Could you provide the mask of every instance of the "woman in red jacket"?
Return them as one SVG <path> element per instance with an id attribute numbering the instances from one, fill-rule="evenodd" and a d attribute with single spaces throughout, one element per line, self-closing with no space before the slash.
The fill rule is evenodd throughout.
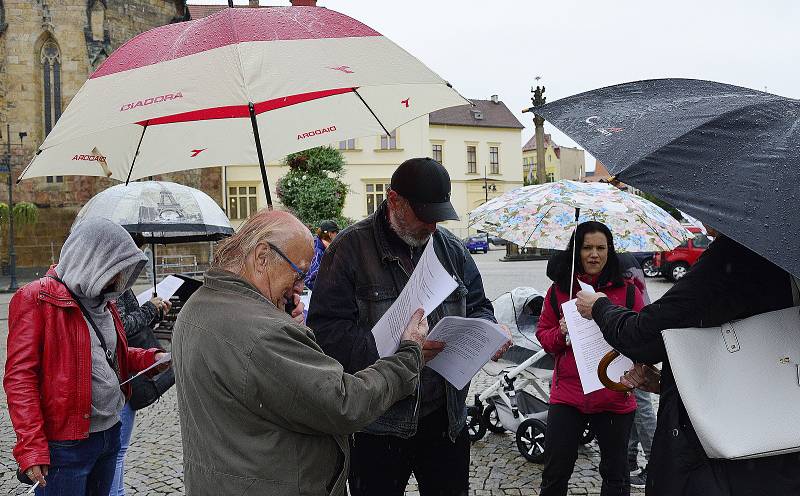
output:
<path id="1" fill-rule="evenodd" d="M 629 495 L 630 491 L 627 457 L 627 445 L 636 406 L 635 398 L 629 394 L 603 389 L 587 394 L 583 392 L 573 352 L 568 339 L 568 331 L 560 309 L 562 304 L 570 299 L 570 289 L 574 296 L 580 289 L 578 282 L 572 279 L 572 264 L 575 263 L 575 277 L 603 292 L 616 304 L 630 306 L 637 312 L 643 305 L 641 293 L 630 280 L 624 280 L 614 248 L 612 232 L 603 223 L 592 221 L 580 224 L 576 230 L 577 248 L 573 261 L 573 238 L 566 251 L 556 254 L 554 283 L 547 292 L 536 335 L 544 350 L 555 357 L 555 362 L 545 440 L 546 450 L 541 489 L 541 496 L 566 495 L 577 455 L 579 439 L 588 420 L 596 435 L 601 454 L 599 470 L 602 480 L 601 495 Z M 551 304 L 554 291 L 558 309 L 558 315 Z"/>
<path id="2" fill-rule="evenodd" d="M 117 453 L 120 447 L 120 411 L 130 392 L 130 384 L 121 385 L 130 375 L 153 364 L 163 353 L 157 349 L 128 348 L 121 320 L 113 301 L 132 285 L 146 261 L 128 233 L 119 225 L 105 219 L 88 219 L 75 227 L 62 248 L 58 265 L 51 268 L 47 276 L 26 285 L 15 294 L 9 305 L 9 332 L 4 382 L 10 416 L 17 438 L 13 454 L 22 472 L 40 484 L 35 494 L 107 496 L 114 476 Z"/>

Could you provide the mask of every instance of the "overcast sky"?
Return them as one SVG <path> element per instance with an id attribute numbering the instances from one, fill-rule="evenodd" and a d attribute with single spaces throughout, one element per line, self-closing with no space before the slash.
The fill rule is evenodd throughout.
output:
<path id="1" fill-rule="evenodd" d="M 599 87 L 635 80 L 668 77 L 682 77 L 715 80 L 800 99 L 800 2 L 789 0 L 742 1 L 674 0 L 668 2 L 568 0 L 458 0 L 319 0 L 319 5 L 350 15 L 382 33 L 428 65 L 468 98 L 487 98 L 496 93 L 524 124 L 523 143 L 533 134 L 532 116 L 520 111 L 530 106 L 530 89 L 539 75 L 549 101 Z M 577 146 L 568 138 L 546 123 L 545 128 L 560 145 Z M 189 4 L 227 4 L 227 0 L 190 0 Z M 289 0 L 262 0 L 262 4 L 289 5 Z M 587 158 L 588 169 L 593 168 L 594 160 Z"/>

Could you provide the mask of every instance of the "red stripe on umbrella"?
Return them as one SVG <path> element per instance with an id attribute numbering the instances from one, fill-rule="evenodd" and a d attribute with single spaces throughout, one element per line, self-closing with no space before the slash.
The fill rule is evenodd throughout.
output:
<path id="1" fill-rule="evenodd" d="M 165 116 L 136 123 L 143 126 L 147 124 L 148 126 L 184 122 L 234 118 L 250 118 L 249 105 L 240 105 L 226 106 L 203 109 Z M 255 115 L 257 114 L 331 96 L 352 92 L 357 88 L 337 88 L 293 95 L 265 101 L 254 104 Z"/>

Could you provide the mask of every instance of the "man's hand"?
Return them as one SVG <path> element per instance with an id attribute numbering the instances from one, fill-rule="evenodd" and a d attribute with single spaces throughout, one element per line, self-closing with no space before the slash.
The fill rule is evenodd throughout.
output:
<path id="1" fill-rule="evenodd" d="M 632 388 L 637 388 L 651 393 L 660 394 L 660 371 L 651 365 L 635 363 L 633 367 L 620 378 L 620 382 L 626 386 Z"/>
<path id="2" fill-rule="evenodd" d="M 296 321 L 298 324 L 305 325 L 305 317 L 304 312 L 305 306 L 301 299 L 299 294 L 293 292 L 292 297 L 295 306 L 291 314 L 292 319 Z"/>
<path id="3" fill-rule="evenodd" d="M 35 465 L 28 468 L 25 472 L 28 477 L 35 483 L 38 482 L 41 487 L 46 487 L 46 482 L 45 478 L 48 473 L 48 465 Z"/>
<path id="4" fill-rule="evenodd" d="M 170 368 L 171 364 L 171 360 L 169 361 L 164 363 L 156 367 L 155 369 L 157 373 L 161 373 L 165 371 Z M 166 353 L 162 352 L 156 352 L 154 356 L 154 358 L 156 362 L 166 355 Z"/>
<path id="5" fill-rule="evenodd" d="M 513 341 L 512 336 L 507 326 L 500 324 L 501 329 L 502 328 L 508 339 L 501 347 L 491 358 L 492 361 L 498 361 L 508 350 L 513 345 Z"/>
<path id="6" fill-rule="evenodd" d="M 565 319 L 563 316 L 559 321 L 560 331 L 563 336 L 565 336 L 568 334 L 568 330 Z"/>
<path id="7" fill-rule="evenodd" d="M 577 309 L 583 318 L 588 319 L 592 319 L 592 308 L 596 301 L 601 298 L 608 296 L 602 292 L 592 293 L 585 291 L 579 291 L 577 294 L 577 301 L 576 303 Z"/>
<path id="8" fill-rule="evenodd" d="M 408 340 L 413 341 L 420 345 L 424 352 L 426 340 L 429 328 L 427 320 L 424 315 L 424 310 L 421 308 L 415 311 L 402 335 L 401 340 Z"/>
<path id="9" fill-rule="evenodd" d="M 435 357 L 443 350 L 445 346 L 445 342 L 438 341 L 426 340 L 423 345 L 422 348 L 423 357 L 426 364 Z"/>

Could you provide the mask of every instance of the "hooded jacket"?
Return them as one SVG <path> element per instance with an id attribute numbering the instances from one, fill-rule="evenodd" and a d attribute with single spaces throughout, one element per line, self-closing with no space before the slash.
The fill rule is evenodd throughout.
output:
<path id="1" fill-rule="evenodd" d="M 59 264 L 51 268 L 47 276 L 24 286 L 14 295 L 9 306 L 9 329 L 7 359 L 3 384 L 6 391 L 10 415 L 17 437 L 14 455 L 23 471 L 33 465 L 50 465 L 48 441 L 85 439 L 91 433 L 112 426 L 118 421 L 118 412 L 130 390 L 127 384 L 120 389 L 119 382 L 134 372 L 153 364 L 157 349 L 144 350 L 128 347 L 121 321 L 112 300 L 131 285 L 146 261 L 125 230 L 110 220 L 85 220 L 73 230 L 62 248 Z M 119 379 L 106 361 L 95 332 L 88 323 L 76 300 L 82 303 L 103 334 L 108 347 L 115 350 L 119 373 Z"/>

